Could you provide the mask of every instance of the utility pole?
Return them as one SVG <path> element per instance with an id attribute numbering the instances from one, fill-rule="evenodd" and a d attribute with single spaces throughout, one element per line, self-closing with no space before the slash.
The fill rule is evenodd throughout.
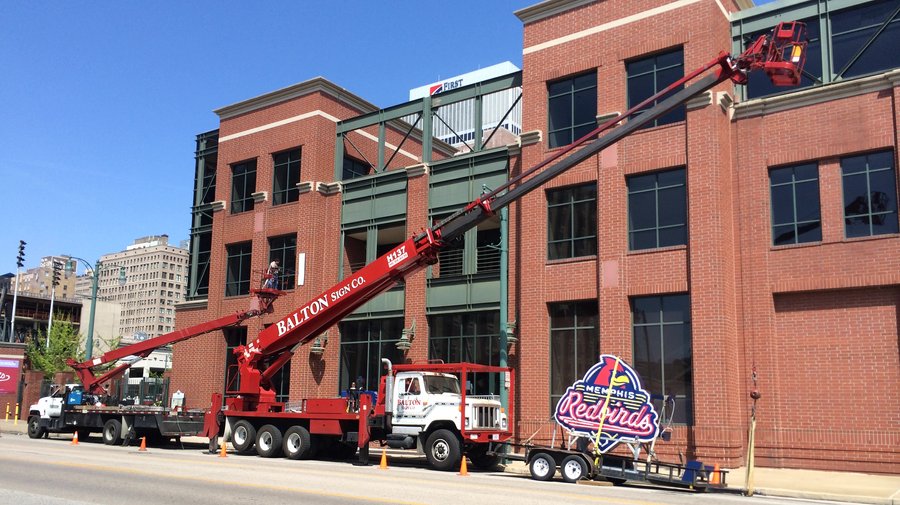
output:
<path id="1" fill-rule="evenodd" d="M 50 334 L 52 327 L 53 311 L 55 296 L 55 292 L 60 280 L 60 272 L 62 265 L 53 258 L 52 265 L 51 296 L 50 313 L 49 313 L 47 334 L 46 339 L 46 348 L 49 349 L 50 343 Z"/>
<path id="2" fill-rule="evenodd" d="M 17 263 L 16 282 L 12 310 L 10 339 L 11 343 L 16 338 L 15 333 L 15 318 L 17 301 L 17 297 L 20 281 L 20 269 L 24 266 L 25 254 L 25 248 L 26 242 L 22 240 L 19 240 L 19 246 L 17 258 Z"/>

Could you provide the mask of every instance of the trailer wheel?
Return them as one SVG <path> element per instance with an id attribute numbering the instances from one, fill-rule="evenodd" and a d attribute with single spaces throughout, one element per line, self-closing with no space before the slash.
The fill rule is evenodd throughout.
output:
<path id="1" fill-rule="evenodd" d="M 116 419 L 109 419 L 104 425 L 102 435 L 104 444 L 109 445 L 117 445 L 122 442 L 121 431 L 121 422 Z"/>
<path id="2" fill-rule="evenodd" d="M 302 426 L 292 426 L 285 434 L 283 440 L 283 451 L 286 457 L 290 459 L 308 459 L 311 455 L 311 450 L 310 435 L 307 429 Z"/>
<path id="3" fill-rule="evenodd" d="M 40 418 L 36 416 L 31 416 L 28 421 L 28 425 L 27 429 L 29 438 L 36 439 L 40 438 L 44 435 L 46 431 L 45 427 L 41 426 L 40 422 Z"/>
<path id="4" fill-rule="evenodd" d="M 560 470 L 563 478 L 566 482 L 575 483 L 585 477 L 587 473 L 587 466 L 584 460 L 580 456 L 574 455 L 570 455 L 563 460 Z"/>
<path id="5" fill-rule="evenodd" d="M 535 455 L 532 459 L 529 466 L 531 476 L 534 480 L 543 481 L 548 481 L 552 479 L 556 470 L 556 465 L 554 459 L 549 454 L 541 452 Z"/>
<path id="6" fill-rule="evenodd" d="M 428 438 L 426 444 L 426 453 L 427 459 L 430 465 L 437 470 L 446 471 L 454 469 L 459 465 L 462 454 L 460 441 L 454 433 L 445 429 L 439 429 L 432 433 Z"/>
<path id="7" fill-rule="evenodd" d="M 256 441 L 256 445 L 257 453 L 262 457 L 271 458 L 279 455 L 282 449 L 282 434 L 280 429 L 270 424 L 268 424 L 260 428 L 257 434 Z"/>
<path id="8" fill-rule="evenodd" d="M 234 426 L 232 434 L 232 444 L 237 452 L 240 454 L 247 454 L 252 450 L 255 444 L 257 433 L 255 428 L 248 420 L 239 420 Z"/>

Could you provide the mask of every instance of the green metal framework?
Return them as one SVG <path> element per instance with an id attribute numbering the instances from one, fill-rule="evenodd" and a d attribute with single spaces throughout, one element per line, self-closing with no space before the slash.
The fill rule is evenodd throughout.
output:
<path id="1" fill-rule="evenodd" d="M 213 206 L 216 190 L 216 178 L 218 143 L 218 129 L 197 135 L 196 140 L 195 163 L 194 198 L 192 209 L 192 224 L 190 232 L 190 261 L 187 300 L 205 299 L 208 295 L 212 236 Z"/>

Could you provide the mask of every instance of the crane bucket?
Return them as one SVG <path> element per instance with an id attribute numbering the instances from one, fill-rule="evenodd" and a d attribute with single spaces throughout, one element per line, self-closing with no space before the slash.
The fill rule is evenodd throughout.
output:
<path id="1" fill-rule="evenodd" d="M 773 31 L 772 36 L 764 62 L 763 69 L 775 86 L 796 86 L 800 81 L 803 67 L 805 63 L 807 45 L 805 23 L 793 21 L 779 23 Z"/>

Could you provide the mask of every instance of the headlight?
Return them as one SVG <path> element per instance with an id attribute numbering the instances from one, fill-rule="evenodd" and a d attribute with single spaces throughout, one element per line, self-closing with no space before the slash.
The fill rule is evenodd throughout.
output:
<path id="1" fill-rule="evenodd" d="M 506 416 L 502 416 L 501 421 L 501 427 L 502 429 L 506 429 L 507 427 L 507 420 Z"/>

